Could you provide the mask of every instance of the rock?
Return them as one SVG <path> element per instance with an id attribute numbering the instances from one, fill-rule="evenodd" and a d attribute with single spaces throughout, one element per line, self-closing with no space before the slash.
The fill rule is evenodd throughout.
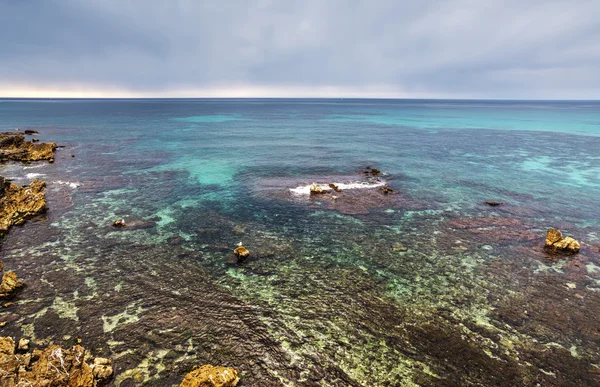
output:
<path id="1" fill-rule="evenodd" d="M 238 372 L 235 368 L 207 365 L 203 365 L 187 374 L 181 383 L 179 387 L 225 387 L 236 386 L 239 381 Z"/>
<path id="2" fill-rule="evenodd" d="M 343 191 L 339 188 L 340 187 L 332 183 L 329 183 L 328 186 L 334 190 L 336 192 L 341 192 Z"/>
<path id="3" fill-rule="evenodd" d="M 45 182 L 36 179 L 28 186 L 20 186 L 10 183 L 4 178 L 0 176 L 0 236 L 7 232 L 12 225 L 17 225 L 22 223 L 28 218 L 34 215 L 45 212 L 46 208 L 46 201 L 43 191 L 45 187 Z"/>
<path id="4" fill-rule="evenodd" d="M 26 130 L 23 132 L 25 135 L 29 135 L 38 134 L 38 131 L 34 130 Z"/>
<path id="5" fill-rule="evenodd" d="M 386 194 L 394 192 L 393 189 L 390 188 L 386 186 L 382 187 L 380 189 L 381 192 L 382 190 L 383 194 Z"/>
<path id="6" fill-rule="evenodd" d="M 126 226 L 126 223 L 124 219 L 117 219 L 119 220 L 115 220 L 112 224 L 112 226 L 117 228 L 121 228 Z"/>
<path id="7" fill-rule="evenodd" d="M 485 201 L 484 203 L 490 206 L 494 207 L 499 206 L 505 203 L 501 202 L 493 201 Z"/>
<path id="8" fill-rule="evenodd" d="M 243 246 L 239 245 L 234 251 L 234 254 L 239 262 L 244 260 L 245 259 L 250 255 L 250 251 Z"/>
<path id="9" fill-rule="evenodd" d="M 326 190 L 322 188 L 318 185 L 316 184 L 312 184 L 310 187 L 310 195 L 321 194 L 325 194 L 331 192 L 328 190 Z"/>
<path id="10" fill-rule="evenodd" d="M 23 134 L 9 132 L 5 132 L 0 134 L 0 162 L 10 161 L 8 160 L 26 162 L 43 160 L 54 161 L 54 153 L 57 147 L 57 143 L 34 143 L 26 140 Z"/>
<path id="11" fill-rule="evenodd" d="M 167 241 L 170 245 L 180 245 L 184 243 L 185 241 L 185 240 L 182 236 L 178 235 L 175 235 L 168 238 Z"/>
<path id="12" fill-rule="evenodd" d="M 403 244 L 399 242 L 395 242 L 392 247 L 392 251 L 397 252 L 404 252 L 408 251 L 408 248 Z"/>
<path id="13" fill-rule="evenodd" d="M 547 231 L 546 237 L 545 246 L 555 252 L 564 252 L 572 254 L 576 253 L 580 251 L 580 243 L 571 237 L 563 237 L 562 233 L 558 230 L 550 227 Z"/>
<path id="14" fill-rule="evenodd" d="M 15 344 L 11 337 L 0 337 L 0 386 L 67 386 L 94 387 L 104 385 L 110 378 L 112 374 L 112 368 L 108 359 L 96 358 L 91 366 L 85 362 L 85 348 L 77 344 L 68 350 L 57 345 L 52 345 L 42 350 L 37 348 L 31 353 L 15 354 Z M 19 350 L 29 350 L 22 345 L 22 338 L 19 342 Z"/>
<path id="15" fill-rule="evenodd" d="M 40 140 L 36 138 L 32 138 L 31 141 L 33 143 L 39 142 Z"/>
<path id="16" fill-rule="evenodd" d="M 10 271 L 3 274 L 2 280 L 0 284 L 0 299 L 4 298 L 8 298 L 12 296 L 25 285 L 22 282 L 18 280 L 16 273 Z"/>
<path id="17" fill-rule="evenodd" d="M 21 338 L 18 343 L 17 349 L 20 351 L 28 351 L 29 347 L 30 340 L 25 338 Z"/>

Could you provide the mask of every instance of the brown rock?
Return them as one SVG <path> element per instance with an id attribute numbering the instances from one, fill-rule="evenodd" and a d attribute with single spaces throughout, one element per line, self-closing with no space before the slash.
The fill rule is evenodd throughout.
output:
<path id="1" fill-rule="evenodd" d="M 545 246 L 555 252 L 563 252 L 572 254 L 576 253 L 580 251 L 580 243 L 571 237 L 563 237 L 562 233 L 558 230 L 553 228 L 549 228 L 546 235 L 546 239 Z"/>
<path id="2" fill-rule="evenodd" d="M 99 357 L 94 359 L 94 364 L 92 365 L 92 369 L 94 377 L 99 380 L 109 380 L 113 373 L 113 369 L 111 365 L 111 361 L 108 359 Z"/>
<path id="3" fill-rule="evenodd" d="M 225 387 L 236 386 L 239 381 L 238 372 L 235 368 L 207 365 L 204 365 L 187 374 L 180 385 L 180 387 Z"/>
<path id="4" fill-rule="evenodd" d="M 43 213 L 46 209 L 46 201 L 43 191 L 45 187 L 45 182 L 36 179 L 28 186 L 20 186 L 10 183 L 4 178 L 0 176 L 0 235 L 3 235 L 13 225 L 22 223 L 28 218 L 39 213 Z"/>
<path id="5" fill-rule="evenodd" d="M 484 203 L 490 206 L 494 207 L 499 206 L 505 203 L 501 202 L 493 201 L 485 201 Z"/>
<path id="6" fill-rule="evenodd" d="M 8 160 L 26 162 L 43 160 L 54 161 L 54 153 L 57 147 L 56 143 L 34 143 L 29 141 L 25 141 L 25 136 L 19 133 L 5 132 L 0 134 L 0 162 L 4 162 Z"/>
<path id="7" fill-rule="evenodd" d="M 115 220 L 112 224 L 112 226 L 117 228 L 121 228 L 126 226 L 126 223 L 124 219 L 117 219 L 119 220 Z"/>
<path id="8" fill-rule="evenodd" d="M 243 246 L 239 245 L 241 246 L 237 247 L 234 251 L 234 254 L 239 262 L 245 259 L 250 255 L 250 251 Z"/>
<path id="9" fill-rule="evenodd" d="M 2 281 L 0 284 L 0 299 L 4 298 L 8 298 L 12 296 L 20 289 L 25 285 L 22 282 L 18 280 L 16 273 L 10 271 L 3 274 Z"/>
<path id="10" fill-rule="evenodd" d="M 29 347 L 30 340 L 25 338 L 21 338 L 18 343 L 17 349 L 20 351 L 28 351 Z"/>
<path id="11" fill-rule="evenodd" d="M 310 195 L 323 194 L 329 193 L 331 191 L 322 188 L 318 185 L 316 184 L 312 184 L 310 187 Z"/>
<path id="12" fill-rule="evenodd" d="M 334 190 L 336 192 L 341 192 L 343 191 L 339 188 L 340 187 L 332 183 L 329 183 L 328 186 Z"/>

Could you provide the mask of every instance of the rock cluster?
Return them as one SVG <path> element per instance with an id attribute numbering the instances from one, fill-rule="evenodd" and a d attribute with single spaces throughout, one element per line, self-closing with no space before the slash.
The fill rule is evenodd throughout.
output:
<path id="1" fill-rule="evenodd" d="M 330 190 L 323 189 L 322 187 L 317 184 L 312 184 L 310 187 L 310 195 L 321 194 L 325 194 L 331 192 Z"/>
<path id="2" fill-rule="evenodd" d="M 23 223 L 28 217 L 41 213 L 46 210 L 46 201 L 43 191 L 45 187 L 45 182 L 36 179 L 28 186 L 20 186 L 11 183 L 4 178 L 0 176 L 0 236 L 7 232 L 12 225 Z"/>
<path id="3" fill-rule="evenodd" d="M 104 385 L 111 377 L 113 370 L 108 359 L 100 358 L 95 358 L 91 365 L 85 362 L 85 348 L 79 345 L 75 345 L 68 350 L 57 345 L 51 345 L 44 349 L 35 349 L 31 352 L 27 352 L 29 346 L 22 338 L 19 342 L 19 349 L 17 350 L 13 339 L 9 337 L 0 337 L 0 386 L 66 386 L 95 387 Z"/>
<path id="4" fill-rule="evenodd" d="M 236 386 L 239 381 L 238 372 L 235 368 L 208 365 L 204 365 L 187 374 L 180 385 L 180 387 L 231 387 Z"/>
<path id="5" fill-rule="evenodd" d="M 24 285 L 17 277 L 16 273 L 9 271 L 2 276 L 2 280 L 0 284 L 0 300 L 9 298 L 13 296 L 17 291 L 21 289 Z M 0 263 L 0 274 L 3 270 L 3 265 L 4 264 Z"/>
<path id="6" fill-rule="evenodd" d="M 571 237 L 563 237 L 562 233 L 558 230 L 550 227 L 547 231 L 546 237 L 545 246 L 553 251 L 558 252 L 564 252 L 573 254 L 579 252 L 580 248 L 580 243 Z"/>
<path id="7" fill-rule="evenodd" d="M 32 141 L 25 141 L 25 136 L 19 133 L 5 132 L 0 134 L 0 162 L 5 162 L 10 160 L 15 161 L 27 162 L 32 161 L 47 160 L 53 163 L 54 159 L 54 153 L 57 147 L 57 143 L 35 143 Z M 34 131 L 26 131 L 27 134 L 34 134 L 29 132 L 36 132 Z"/>

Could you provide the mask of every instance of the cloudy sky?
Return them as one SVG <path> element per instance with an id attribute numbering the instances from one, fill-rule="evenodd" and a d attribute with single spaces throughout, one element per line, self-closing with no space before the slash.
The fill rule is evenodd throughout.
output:
<path id="1" fill-rule="evenodd" d="M 515 98 L 600 99 L 600 0 L 448 0 L 444 1 L 422 0 L 139 0 L 0 0 L 0 96 L 95 96 L 250 97 L 254 96 L 313 97 Z"/>

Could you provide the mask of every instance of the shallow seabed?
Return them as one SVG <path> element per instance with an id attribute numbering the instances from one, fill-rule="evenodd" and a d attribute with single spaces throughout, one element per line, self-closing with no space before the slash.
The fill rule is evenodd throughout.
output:
<path id="1" fill-rule="evenodd" d="M 232 366 L 241 371 L 241 386 L 589 386 L 600 384 L 600 240 L 598 199 L 600 195 L 600 103 L 522 102 L 311 100 L 165 100 L 35 101 L 1 100 L 0 130 L 35 128 L 41 140 L 60 143 L 55 164 L 1 165 L 0 174 L 23 184 L 36 177 L 46 180 L 49 213 L 12 230 L 2 241 L 2 263 L 22 276 L 28 286 L 0 316 L 0 334 L 68 345 L 80 337 L 93 354 L 112 358 L 115 370 L 114 386 L 177 385 L 192 368 L 205 363 Z M 549 255 L 543 248 L 545 230 L 554 226 L 582 242 L 582 252 L 572 257 Z M 335 201 L 328 195 L 310 197 L 300 188 L 331 181 L 346 188 Z M 240 240 L 252 253 L 248 260 L 236 264 L 232 252 Z M 109 225 L 121 217 L 131 226 L 117 230 Z M 367 166 L 383 171 L 379 177 L 364 177 Z M 385 183 L 395 191 L 385 196 L 376 184 Z M 483 200 L 503 201 L 502 207 L 488 207 Z"/>

